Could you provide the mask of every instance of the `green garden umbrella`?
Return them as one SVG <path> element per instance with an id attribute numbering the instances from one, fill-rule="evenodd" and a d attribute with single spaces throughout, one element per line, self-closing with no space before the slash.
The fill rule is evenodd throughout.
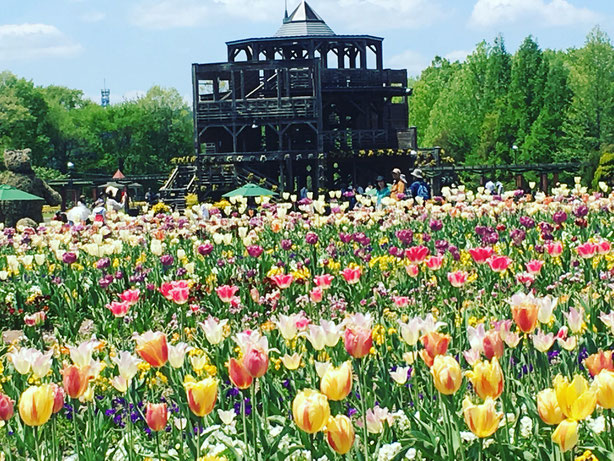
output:
<path id="1" fill-rule="evenodd" d="M 22 191 L 13 187 L 9 185 L 4 184 L 0 186 L 0 201 L 44 201 L 44 199 L 35 195 Z"/>
<path id="2" fill-rule="evenodd" d="M 239 188 L 229 192 L 222 196 L 228 198 L 241 196 L 246 197 L 250 197 L 271 196 L 276 195 L 276 193 L 267 189 L 261 187 L 255 184 L 248 183 L 243 186 Z"/>

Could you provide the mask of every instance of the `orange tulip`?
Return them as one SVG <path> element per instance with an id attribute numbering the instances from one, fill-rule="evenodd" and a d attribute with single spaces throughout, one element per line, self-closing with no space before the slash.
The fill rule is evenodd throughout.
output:
<path id="1" fill-rule="evenodd" d="M 253 378 L 245 367 L 242 360 L 241 361 L 231 358 L 228 365 L 230 379 L 235 386 L 240 389 L 246 389 L 250 387 L 253 381 Z"/>
<path id="2" fill-rule="evenodd" d="M 444 355 L 447 351 L 450 340 L 450 336 L 436 332 L 430 332 L 422 336 L 421 340 L 424 347 L 420 354 L 427 366 L 432 367 L 434 358 L 439 355 Z"/>
<path id="3" fill-rule="evenodd" d="M 152 431 L 159 431 L 163 430 L 166 426 L 168 418 L 167 404 L 163 403 L 157 404 L 147 403 L 145 419 L 147 424 Z"/>
<path id="4" fill-rule="evenodd" d="M 168 351 L 166 335 L 161 332 L 156 332 L 148 331 L 145 333 L 135 337 L 137 344 L 136 351 L 142 359 L 149 363 L 152 367 L 157 368 L 161 367 L 168 361 Z"/>
<path id="5" fill-rule="evenodd" d="M 62 371 L 63 379 L 63 386 L 66 393 L 69 397 L 76 399 L 82 396 L 87 389 L 89 383 L 90 373 L 90 367 L 81 368 L 75 365 L 71 365 L 69 366 L 65 366 Z M 54 397 L 55 399 L 55 392 Z"/>
<path id="6" fill-rule="evenodd" d="M 527 301 L 512 305 L 511 310 L 513 319 L 516 324 L 523 333 L 532 333 L 537 326 L 539 309 L 538 304 L 527 300 Z"/>
<path id="7" fill-rule="evenodd" d="M 467 375 L 474 389 L 480 398 L 485 399 L 488 397 L 495 399 L 501 395 L 504 387 L 504 380 L 503 373 L 497 358 L 495 356 L 490 362 L 484 361 L 477 362 L 474 366 L 472 371 L 468 372 Z"/>
<path id="8" fill-rule="evenodd" d="M 482 405 L 474 405 L 467 397 L 463 402 L 463 413 L 465 421 L 471 431 L 478 437 L 483 438 L 491 436 L 497 429 L 503 414 L 496 412 L 495 402 L 489 396 Z"/>
<path id="9" fill-rule="evenodd" d="M 457 392 L 462 383 L 462 374 L 460 366 L 456 360 L 450 356 L 439 355 L 434 358 L 432 367 L 430 371 L 433 377 L 435 388 L 441 393 L 445 395 L 451 395 Z"/>
<path id="10" fill-rule="evenodd" d="M 614 351 L 599 351 L 597 354 L 593 354 L 586 358 L 584 363 L 592 377 L 596 376 L 603 370 L 614 371 L 613 353 Z"/>
<path id="11" fill-rule="evenodd" d="M 346 415 L 338 415 L 335 417 L 330 417 L 326 426 L 327 440 L 331 448 L 338 454 L 347 454 L 351 449 L 355 439 L 355 432 L 351 421 Z"/>

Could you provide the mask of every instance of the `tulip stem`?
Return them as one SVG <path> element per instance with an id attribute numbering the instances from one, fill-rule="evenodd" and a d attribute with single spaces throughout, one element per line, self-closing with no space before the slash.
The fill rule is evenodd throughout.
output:
<path id="1" fill-rule="evenodd" d="M 160 449 L 160 438 L 159 431 L 156 431 L 156 438 L 157 456 L 159 461 L 163 460 L 162 459 Z"/>
<path id="2" fill-rule="evenodd" d="M 255 399 L 255 388 L 257 381 L 255 378 L 251 387 L 250 385 L 250 389 L 252 412 L 252 430 L 254 450 L 254 454 L 256 461 L 259 461 L 260 457 L 257 445 L 257 435 L 258 431 L 257 422 L 257 407 Z"/>
<path id="3" fill-rule="evenodd" d="M 39 427 L 34 427 L 34 435 L 35 443 L 36 455 L 36 459 L 39 461 L 41 460 L 41 457 L 39 443 Z"/>
<path id="4" fill-rule="evenodd" d="M 366 411 L 365 392 L 365 388 L 363 380 L 363 365 L 362 360 L 359 363 L 359 381 L 358 379 L 360 397 L 362 417 L 363 423 L 363 449 L 365 461 L 369 460 L 368 442 L 367 423 Z"/>
<path id="5" fill-rule="evenodd" d="M 245 454 L 248 455 L 249 453 L 249 449 L 247 441 L 247 436 L 246 415 L 246 408 L 245 399 L 243 395 L 243 393 L 241 393 L 241 410 L 242 414 L 243 430 L 243 439 L 245 448 Z M 244 458 L 245 460 L 245 455 Z"/>

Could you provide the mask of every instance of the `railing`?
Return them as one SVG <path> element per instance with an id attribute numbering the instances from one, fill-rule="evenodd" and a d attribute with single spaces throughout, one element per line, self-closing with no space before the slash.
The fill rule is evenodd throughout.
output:
<path id="1" fill-rule="evenodd" d="M 343 69 L 322 69 L 322 87 L 329 89 L 371 87 L 391 87 L 395 86 L 406 87 L 407 83 L 407 77 L 405 71 L 391 70 L 387 70 Z"/>
<path id="2" fill-rule="evenodd" d="M 344 131 L 325 131 L 323 134 L 324 150 L 345 150 L 384 147 L 390 147 L 388 132 L 387 130 L 348 130 Z"/>
<path id="3" fill-rule="evenodd" d="M 202 121 L 240 120 L 247 121 L 263 118 L 274 119 L 308 118 L 312 119 L 316 117 L 315 108 L 315 101 L 313 97 L 300 97 L 298 98 L 283 98 L 279 100 L 275 98 L 247 100 L 239 100 L 233 103 L 232 101 L 223 101 L 199 103 L 197 109 L 197 120 Z"/>

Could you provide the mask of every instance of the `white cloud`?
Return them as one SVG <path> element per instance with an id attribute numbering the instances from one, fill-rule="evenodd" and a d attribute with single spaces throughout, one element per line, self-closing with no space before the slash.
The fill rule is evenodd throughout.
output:
<path id="1" fill-rule="evenodd" d="M 252 22 L 267 22 L 272 24 L 271 35 L 276 31 L 275 25 L 279 26 L 283 17 L 283 2 L 279 0 L 142 0 L 132 9 L 130 19 L 136 26 L 152 29 L 166 29 L 184 27 L 195 27 L 229 21 L 236 17 Z M 311 0 L 308 4 L 338 33 L 378 31 L 394 28 L 416 29 L 431 25 L 447 14 L 437 0 Z M 290 12 L 298 5 L 298 0 L 289 0 L 288 7 Z"/>
<path id="2" fill-rule="evenodd" d="M 465 50 L 454 50 L 444 55 L 444 59 L 445 58 L 451 62 L 459 61 L 461 62 L 465 61 L 466 57 L 473 51 Z"/>
<path id="3" fill-rule="evenodd" d="M 16 24 L 0 25 L 0 61 L 25 60 L 49 57 L 61 58 L 74 56 L 78 54 L 83 50 L 80 44 L 74 42 L 54 26 L 45 24 L 27 24 Z"/>
<path id="4" fill-rule="evenodd" d="M 577 7 L 565 0 L 478 0 L 474 6 L 470 20 L 472 25 L 489 27 L 504 24 L 514 23 L 520 21 L 531 21 L 551 26 L 565 26 L 586 23 L 594 23 L 601 19 L 599 15 L 587 8 Z"/>
<path id="5" fill-rule="evenodd" d="M 141 27 L 151 29 L 165 29 L 187 27 L 194 27 L 207 22 L 210 15 L 210 7 L 196 0 L 160 0 L 155 2 L 148 1 L 139 3 L 132 11 L 132 20 L 134 24 Z"/>
<path id="6" fill-rule="evenodd" d="M 103 12 L 97 11 L 91 11 L 85 13 L 81 15 L 81 19 L 83 22 L 92 23 L 99 22 L 105 19 L 107 15 Z"/>
<path id="7" fill-rule="evenodd" d="M 402 53 L 386 59 L 386 66 L 395 69 L 408 69 L 408 76 L 418 76 L 425 68 L 429 66 L 429 60 L 419 53 L 412 50 L 407 50 Z"/>

